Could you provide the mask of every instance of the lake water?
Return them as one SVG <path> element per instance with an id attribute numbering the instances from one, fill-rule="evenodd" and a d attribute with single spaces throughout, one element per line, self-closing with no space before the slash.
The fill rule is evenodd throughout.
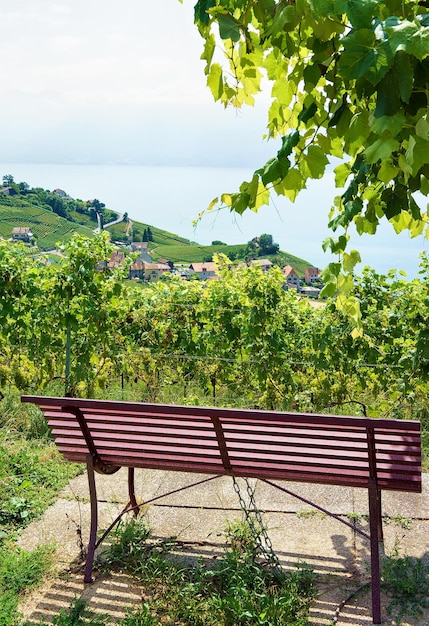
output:
<path id="1" fill-rule="evenodd" d="M 216 239 L 229 244 L 244 243 L 263 233 L 271 234 L 282 250 L 303 258 L 321 269 L 333 259 L 322 251 L 321 242 L 330 234 L 327 227 L 328 213 L 335 191 L 331 174 L 320 181 L 315 181 L 302 193 L 294 204 L 283 198 L 275 198 L 269 207 L 262 207 L 257 214 L 249 211 L 240 218 L 224 210 L 210 213 L 203 216 L 195 227 L 193 223 L 214 197 L 224 192 L 235 192 L 243 180 L 250 180 L 253 171 L 235 168 L 179 167 L 152 167 L 132 165 L 40 164 L 1 163 L 0 175 L 12 174 L 16 182 L 26 181 L 30 186 L 48 189 L 61 188 L 73 197 L 85 200 L 97 198 L 112 210 L 128 213 L 130 217 L 180 235 L 202 244 L 209 244 Z M 420 252 L 429 248 L 423 237 L 412 239 L 405 233 L 397 236 L 388 223 L 380 227 L 376 236 L 352 237 L 352 247 L 358 248 L 365 263 L 382 274 L 393 268 L 406 271 L 409 278 L 415 277 L 418 270 Z"/>

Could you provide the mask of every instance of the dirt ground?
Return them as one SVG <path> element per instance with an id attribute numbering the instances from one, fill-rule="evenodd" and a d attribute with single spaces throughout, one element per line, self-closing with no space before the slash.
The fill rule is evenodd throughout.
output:
<path id="1" fill-rule="evenodd" d="M 365 626 L 372 623 L 368 543 L 350 528 L 295 498 L 257 481 L 255 495 L 275 551 L 282 565 L 287 568 L 303 562 L 311 566 L 319 576 L 319 595 L 311 611 L 309 626 Z M 84 598 L 93 609 L 120 620 L 128 608 L 138 607 L 146 591 L 127 575 L 119 573 L 104 576 L 95 570 L 95 582 L 84 585 L 82 551 L 86 547 L 90 516 L 87 481 L 84 475 L 73 479 L 54 505 L 47 510 L 41 520 L 34 522 L 23 533 L 18 543 L 28 550 L 44 543 L 55 543 L 56 573 L 22 601 L 20 611 L 26 619 L 35 624 L 52 621 L 52 617 L 78 597 Z M 148 506 L 144 511 L 155 538 L 177 537 L 180 542 L 180 552 L 187 558 L 213 559 L 224 548 L 226 521 L 242 517 L 237 495 L 230 478 L 224 477 L 185 491 L 171 495 Z M 385 551 L 387 555 L 398 549 L 400 554 L 429 560 L 429 475 L 423 475 L 423 494 L 383 493 Z M 288 489 L 365 529 L 368 508 L 366 490 L 287 483 Z M 97 493 L 101 528 L 106 528 L 127 500 L 127 473 L 122 469 L 117 475 L 97 477 Z M 140 502 L 190 483 L 202 477 L 186 474 L 144 470 L 137 474 L 137 493 Z M 382 595 L 382 620 L 384 625 L 429 626 L 429 609 L 417 619 L 396 622 L 394 614 L 388 615 L 389 597 Z M 241 486 L 243 498 L 247 493 L 244 482 Z"/>

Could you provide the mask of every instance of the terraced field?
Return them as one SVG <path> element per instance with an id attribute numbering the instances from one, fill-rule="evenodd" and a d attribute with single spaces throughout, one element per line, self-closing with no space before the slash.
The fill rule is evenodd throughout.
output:
<path id="1" fill-rule="evenodd" d="M 188 242 L 188 245 L 181 243 L 172 241 L 168 244 L 154 245 L 152 255 L 153 259 L 162 258 L 166 258 L 174 262 L 203 262 L 212 257 L 213 253 L 223 253 L 229 256 L 234 249 L 242 248 L 245 246 L 210 246 L 206 246 Z"/>
<path id="2" fill-rule="evenodd" d="M 36 207 L 21 200 L 21 206 L 9 206 L 2 204 L 0 206 L 0 236 L 6 238 L 11 238 L 13 228 L 19 226 L 30 227 L 37 239 L 39 248 L 44 249 L 54 248 L 58 242 L 64 242 L 68 240 L 72 237 L 73 233 L 78 232 L 86 236 L 92 236 L 92 232 L 90 228 L 71 222 L 61 217 L 50 211 Z"/>

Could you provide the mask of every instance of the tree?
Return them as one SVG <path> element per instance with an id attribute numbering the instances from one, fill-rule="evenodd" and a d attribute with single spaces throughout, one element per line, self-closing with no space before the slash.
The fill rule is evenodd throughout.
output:
<path id="1" fill-rule="evenodd" d="M 260 255 L 269 254 L 276 254 L 279 249 L 279 244 L 275 243 L 271 234 L 263 234 L 259 236 Z"/>
<path id="2" fill-rule="evenodd" d="M 24 195 L 28 194 L 30 190 L 30 186 L 25 182 L 20 182 L 18 185 L 20 193 Z"/>
<path id="3" fill-rule="evenodd" d="M 49 193 L 46 198 L 46 203 L 51 207 L 53 212 L 62 217 L 68 219 L 68 213 L 66 205 L 61 198 Z"/>
<path id="4" fill-rule="evenodd" d="M 5 186 L 9 186 L 13 184 L 14 184 L 14 177 L 11 175 L 4 175 L 2 181 L 3 179 L 3 185 Z"/>
<path id="5" fill-rule="evenodd" d="M 94 200 L 90 201 L 90 206 L 94 208 L 94 210 L 98 213 L 103 213 L 103 211 L 105 208 L 105 204 L 101 202 L 97 199 L 92 199 Z"/>
<path id="6" fill-rule="evenodd" d="M 236 193 L 224 193 L 220 199 L 221 204 L 241 214 L 247 209 L 256 210 L 268 202 L 272 192 L 294 200 L 310 179 L 321 179 L 333 158 L 343 161 L 335 169 L 336 186 L 344 190 L 334 201 L 329 224 L 332 230 L 342 229 L 341 235 L 327 238 L 323 246 L 340 255 L 340 262 L 331 264 L 325 273 L 325 294 L 342 293 L 342 307 L 348 307 L 358 322 L 359 315 L 352 301 L 345 295 L 353 290 L 350 273 L 361 258 L 357 251 L 346 252 L 349 228 L 353 224 L 358 233 L 376 233 L 380 220 L 387 219 L 398 233 L 406 229 L 414 236 L 428 232 L 427 211 L 419 197 L 429 194 L 429 128 L 428 107 L 429 85 L 429 2 L 413 0 L 288 0 L 199 0 L 195 6 L 195 21 L 204 41 L 207 83 L 215 99 L 227 106 L 252 105 L 264 79 L 270 83 L 272 100 L 268 110 L 267 136 L 280 144 L 275 155 L 254 173 L 250 181 L 244 181 Z M 224 51 L 223 61 L 218 57 L 219 45 Z M 217 197 L 208 208 L 220 203 Z"/>

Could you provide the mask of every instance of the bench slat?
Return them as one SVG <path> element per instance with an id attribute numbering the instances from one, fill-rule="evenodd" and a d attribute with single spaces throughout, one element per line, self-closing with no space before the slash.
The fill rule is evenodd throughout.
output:
<path id="1" fill-rule="evenodd" d="M 313 420 L 307 421 L 303 420 L 299 423 L 285 418 L 281 421 L 275 418 L 269 419 L 265 416 L 264 422 L 251 417 L 245 422 L 241 423 L 231 419 L 228 415 L 220 414 L 218 417 L 226 431 L 236 432 L 265 433 L 268 427 L 274 432 L 282 433 L 288 426 L 292 432 L 306 434 L 315 436 L 332 431 L 341 437 L 366 440 L 365 431 L 359 423 L 354 426 L 347 424 L 344 425 L 323 421 L 318 424 L 314 424 Z M 141 414 L 137 416 L 119 412 L 106 413 L 91 411 L 84 411 L 85 419 L 95 425 L 99 424 L 108 428 L 110 424 L 126 424 L 141 427 L 142 423 L 153 426 L 173 427 L 177 424 L 182 424 L 190 428 L 200 428 L 211 427 L 211 418 L 202 415 L 198 420 L 195 416 L 170 415 L 160 416 Z M 371 424 L 378 432 L 394 438 L 400 434 L 414 438 L 419 442 L 419 431 L 414 428 L 403 428 L 396 429 L 392 426 L 384 430 L 378 422 L 382 421 L 377 419 L 375 424 Z M 75 414 L 59 411 L 45 410 L 46 418 L 61 416 L 68 419 L 75 419 Z"/>
<path id="2" fill-rule="evenodd" d="M 267 446 L 255 441 L 252 446 L 245 447 L 228 444 L 230 458 L 243 456 L 248 457 L 252 454 L 254 458 L 263 458 L 268 455 L 273 457 L 277 454 L 279 459 L 298 457 L 305 457 L 308 463 L 318 464 L 323 459 L 330 459 L 338 461 L 360 463 L 368 467 L 368 455 L 367 450 L 363 449 L 328 448 L 324 445 L 317 451 L 310 447 L 288 445 L 289 441 L 285 440 L 284 445 L 279 444 Z M 193 454 L 195 449 L 219 450 L 215 438 L 205 439 L 177 438 L 173 441 L 161 436 L 142 437 L 130 435 L 129 437 L 120 436 L 110 433 L 105 433 L 102 440 L 94 437 L 95 445 L 99 451 L 108 447 L 110 450 L 124 453 L 128 450 L 135 449 L 143 453 L 149 449 L 166 449 L 172 451 L 183 447 L 189 454 Z M 394 464 L 406 468 L 410 466 L 420 466 L 420 455 L 400 454 L 395 450 L 378 453 L 377 469 L 381 469 L 385 465 L 390 466 Z M 76 430 L 61 430 L 53 429 L 53 434 L 56 438 L 57 444 L 67 443 L 81 446 L 85 444 L 84 439 L 76 436 Z M 169 447 L 169 442 L 175 445 Z"/>
<path id="3" fill-rule="evenodd" d="M 75 398 L 69 398 L 34 396 L 22 396 L 22 402 L 35 402 L 41 406 L 48 408 L 57 407 L 77 407 L 85 411 L 89 410 L 95 412 L 107 414 L 118 412 L 137 415 L 146 413 L 150 415 L 169 415 L 183 417 L 191 415 L 197 417 L 210 417 L 215 414 L 230 418 L 236 418 L 243 423 L 247 423 L 253 418 L 260 422 L 269 419 L 275 419 L 280 422 L 287 420 L 297 423 L 312 423 L 318 425 L 324 422 L 338 425 L 345 427 L 349 425 L 361 428 L 373 427 L 376 421 L 379 428 L 386 427 L 390 429 L 394 427 L 400 430 L 412 430 L 420 432 L 420 422 L 381 418 L 370 418 L 307 413 L 289 413 L 263 410 L 204 407 L 195 406 L 165 405 L 147 403 L 111 401 Z"/>
<path id="4" fill-rule="evenodd" d="M 320 441 L 322 445 L 329 445 L 346 446 L 352 449 L 356 449 L 360 446 L 367 447 L 366 434 L 359 432 L 357 436 L 337 430 L 326 431 L 327 429 L 315 432 L 306 430 L 298 431 L 292 427 L 286 425 L 281 429 L 273 429 L 267 424 L 258 438 L 261 441 L 270 441 L 274 438 L 280 442 L 287 437 L 289 442 L 300 445 L 300 439 L 304 438 L 309 445 L 313 445 L 313 440 Z M 184 434 L 190 434 L 195 430 L 196 434 L 203 432 L 213 433 L 213 426 L 210 422 L 204 425 L 199 424 L 194 428 L 194 424 L 181 424 L 177 422 L 168 424 L 162 423 L 155 425 L 149 422 L 126 423 L 120 422 L 117 416 L 116 421 L 105 424 L 101 422 L 93 422 L 89 418 L 87 422 L 92 432 L 117 433 L 136 432 L 137 426 L 140 431 L 148 434 L 158 432 L 163 433 L 167 437 L 175 437 Z M 396 450 L 401 445 L 408 450 L 413 445 L 418 452 L 420 448 L 420 439 L 414 435 L 410 436 L 402 432 L 396 434 L 377 430 L 375 434 L 378 446 L 388 447 L 388 443 L 393 443 Z M 249 439 L 255 439 L 256 432 L 251 430 L 237 431 L 224 428 L 225 436 L 230 440 L 245 441 Z M 49 419 L 50 426 L 61 428 L 67 425 L 67 420 Z M 79 429 L 75 416 L 70 416 L 70 424 Z"/>
<path id="5" fill-rule="evenodd" d="M 234 471 L 237 465 L 245 463 L 256 472 L 261 468 L 271 467 L 273 471 L 280 472 L 289 471 L 293 468 L 296 473 L 311 470 L 316 473 L 333 472 L 337 475 L 348 476 L 354 476 L 358 472 L 365 476 L 367 481 L 369 476 L 367 459 L 363 456 L 357 459 L 349 458 L 337 458 L 332 456 L 316 457 L 297 452 L 290 455 L 279 454 L 271 451 L 253 451 L 252 459 L 249 463 L 249 450 L 229 450 L 229 458 Z M 203 444 L 198 447 L 189 448 L 185 445 L 181 447 L 168 446 L 162 443 L 149 442 L 147 446 L 129 442 L 127 446 L 127 455 L 132 459 L 142 458 L 144 463 L 151 457 L 175 459 L 188 464 L 201 462 L 204 458 L 216 459 L 221 464 L 220 451 L 214 446 L 208 447 Z M 392 462 L 392 460 L 377 463 L 378 476 L 380 480 L 385 475 L 401 474 L 401 481 L 407 476 L 418 474 L 418 466 Z M 118 446 L 118 442 L 110 441 L 96 441 L 97 448 L 102 459 L 117 464 L 119 458 L 124 456 L 124 447 Z M 60 449 L 65 448 L 79 450 L 82 455 L 86 452 L 81 440 L 58 438 L 57 443 Z"/>
<path id="6" fill-rule="evenodd" d="M 198 424 L 176 421 L 168 423 L 162 422 L 155 424 L 150 421 L 124 422 L 117 416 L 110 422 L 105 423 L 101 421 L 95 422 L 85 415 L 88 424 L 93 431 L 113 432 L 138 430 L 142 432 L 154 432 L 160 430 L 174 437 L 180 431 L 205 431 L 213 432 L 213 423 Z M 266 424 L 259 434 L 258 439 L 263 440 L 285 436 L 294 438 L 297 442 L 302 437 L 309 440 L 314 439 L 326 439 L 330 441 L 335 437 L 335 442 L 352 442 L 356 445 L 360 442 L 366 446 L 366 433 L 358 432 L 352 435 L 349 431 L 345 433 L 338 429 L 330 429 L 326 428 L 316 431 L 303 428 L 301 430 L 285 423 L 282 428 L 271 428 L 270 424 Z M 421 440 L 413 433 L 409 435 L 403 431 L 395 432 L 376 429 L 375 434 L 381 445 L 392 442 L 396 445 L 401 440 L 408 446 L 413 444 L 418 448 Z M 224 427 L 225 435 L 238 439 L 254 438 L 258 431 L 254 429 L 239 429 L 233 430 L 228 427 Z M 68 419 L 50 418 L 49 422 L 51 426 L 62 427 L 67 424 L 80 428 L 74 415 L 70 415 Z"/>
<path id="7" fill-rule="evenodd" d="M 298 482 L 305 482 L 364 488 L 368 487 L 368 476 L 364 475 L 359 471 L 354 472 L 350 471 L 346 476 L 333 473 L 330 469 L 322 470 L 316 469 L 312 472 L 303 468 L 302 472 L 297 472 L 295 465 L 289 469 L 285 468 L 281 471 L 268 465 L 258 467 L 257 471 L 246 461 L 234 464 L 234 473 L 237 477 L 260 478 L 267 478 Z M 188 472 L 215 474 L 224 475 L 225 471 L 221 463 L 208 463 L 206 456 L 199 461 L 190 462 L 186 459 L 173 459 L 167 456 L 150 456 L 143 461 L 140 454 L 134 458 L 132 453 L 125 456 L 110 456 L 107 452 L 104 456 L 104 462 L 108 464 L 148 469 L 169 470 Z M 379 476 L 379 484 L 380 488 L 400 491 L 404 490 L 419 493 L 421 489 L 420 474 L 405 477 L 400 474 L 389 474 L 384 477 Z M 64 455 L 71 460 L 78 462 L 83 462 L 85 457 L 76 454 L 72 451 Z"/>

